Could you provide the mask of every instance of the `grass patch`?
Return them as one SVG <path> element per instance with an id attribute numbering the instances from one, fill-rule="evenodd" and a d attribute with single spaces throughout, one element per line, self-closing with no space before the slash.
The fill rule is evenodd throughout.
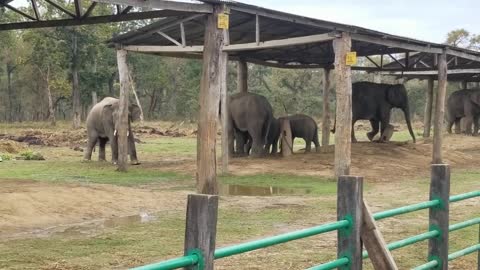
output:
<path id="1" fill-rule="evenodd" d="M 230 184 L 259 187 L 277 187 L 292 190 L 309 190 L 308 194 L 317 195 L 336 195 L 337 185 L 336 181 L 332 181 L 331 179 L 309 176 L 286 175 L 278 174 L 258 174 L 256 175 L 237 176 L 235 175 L 219 176 L 221 183 L 226 184 Z"/>
<path id="2" fill-rule="evenodd" d="M 26 161 L 8 161 L 10 162 L 0 164 L 0 175 L 5 179 L 27 179 L 54 182 L 86 182 L 106 184 L 125 185 L 135 185 L 159 182 L 187 180 L 192 177 L 183 175 L 172 172 L 165 172 L 154 170 L 149 170 L 139 166 L 130 166 L 128 173 L 117 172 L 110 163 L 91 162 L 49 161 L 40 162 Z"/>
<path id="3" fill-rule="evenodd" d="M 144 144 L 137 144 L 137 151 L 148 154 L 164 155 L 183 156 L 196 156 L 196 147 L 197 139 L 192 137 L 163 137 L 158 139 L 150 139 Z"/>

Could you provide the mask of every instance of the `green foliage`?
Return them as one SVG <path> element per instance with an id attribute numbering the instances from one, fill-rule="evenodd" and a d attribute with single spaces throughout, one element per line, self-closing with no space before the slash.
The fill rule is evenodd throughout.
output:
<path id="1" fill-rule="evenodd" d="M 19 155 L 25 160 L 45 160 L 45 159 L 41 153 L 28 150 L 28 151 L 23 152 Z"/>

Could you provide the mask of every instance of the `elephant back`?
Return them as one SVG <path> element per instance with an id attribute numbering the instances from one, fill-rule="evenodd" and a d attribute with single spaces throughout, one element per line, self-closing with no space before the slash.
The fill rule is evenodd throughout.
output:
<path id="1" fill-rule="evenodd" d="M 400 84 L 395 84 L 397 85 L 392 85 L 386 89 L 386 99 L 393 107 L 400 108 L 405 108 L 408 103 L 408 99 L 407 92 L 404 85 Z"/>

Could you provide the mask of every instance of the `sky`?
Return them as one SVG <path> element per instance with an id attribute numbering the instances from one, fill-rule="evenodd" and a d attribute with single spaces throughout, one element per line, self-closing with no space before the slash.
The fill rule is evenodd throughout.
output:
<path id="1" fill-rule="evenodd" d="M 242 2 L 282 11 L 319 19 L 341 23 L 354 25 L 388 33 L 432 42 L 443 43 L 446 39 L 446 34 L 453 29 L 463 28 L 474 34 L 480 34 L 480 0 L 398 0 L 394 1 L 388 0 L 363 0 L 359 1 L 349 0 L 239 0 Z"/>

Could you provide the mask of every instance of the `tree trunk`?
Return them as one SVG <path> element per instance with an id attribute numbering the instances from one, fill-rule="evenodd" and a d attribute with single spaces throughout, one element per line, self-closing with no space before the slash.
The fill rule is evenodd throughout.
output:
<path id="1" fill-rule="evenodd" d="M 55 111 L 52 97 L 50 88 L 49 79 L 50 72 L 50 68 L 48 65 L 47 70 L 46 77 L 45 79 L 47 96 L 48 100 L 49 119 L 51 125 L 54 126 L 56 125 Z"/>
<path id="2" fill-rule="evenodd" d="M 127 172 L 128 144 L 127 135 L 128 125 L 128 92 L 130 88 L 129 83 L 130 83 L 129 78 L 128 68 L 127 61 L 127 50 L 117 50 L 117 63 L 119 71 L 120 85 L 119 111 L 118 115 L 119 127 L 117 131 L 118 145 L 118 164 L 117 171 Z"/>
<path id="3" fill-rule="evenodd" d="M 73 128 L 76 129 L 80 128 L 81 124 L 81 113 L 82 115 L 81 101 L 79 85 L 78 66 L 78 41 L 76 32 L 74 30 L 73 34 L 73 38 L 72 49 L 73 53 L 72 62 L 72 93 L 73 107 L 72 105 L 73 113 Z"/>
<path id="4" fill-rule="evenodd" d="M 109 79 L 108 84 L 109 92 L 109 94 L 112 98 L 115 94 L 114 85 L 117 74 L 117 71 L 116 71 L 112 73 Z"/>
<path id="5" fill-rule="evenodd" d="M 9 101 L 9 105 L 7 115 L 8 113 L 8 120 L 9 122 L 13 122 L 14 121 L 15 109 L 14 98 L 15 100 L 12 84 L 12 77 L 13 69 L 10 63 L 7 63 L 7 67 L 6 65 L 7 71 L 7 89 Z"/>
<path id="6" fill-rule="evenodd" d="M 329 144 L 330 134 L 330 108 L 329 104 L 330 82 L 330 69 L 325 68 L 323 71 L 323 101 L 322 124 L 322 151 L 326 152 Z"/>
<path id="7" fill-rule="evenodd" d="M 136 90 L 131 74 L 129 72 L 129 79 L 131 86 L 132 91 L 134 95 L 138 108 L 139 106 L 140 112 L 140 122 L 143 127 L 144 123 L 144 114 L 143 109 L 140 103 Z"/>

